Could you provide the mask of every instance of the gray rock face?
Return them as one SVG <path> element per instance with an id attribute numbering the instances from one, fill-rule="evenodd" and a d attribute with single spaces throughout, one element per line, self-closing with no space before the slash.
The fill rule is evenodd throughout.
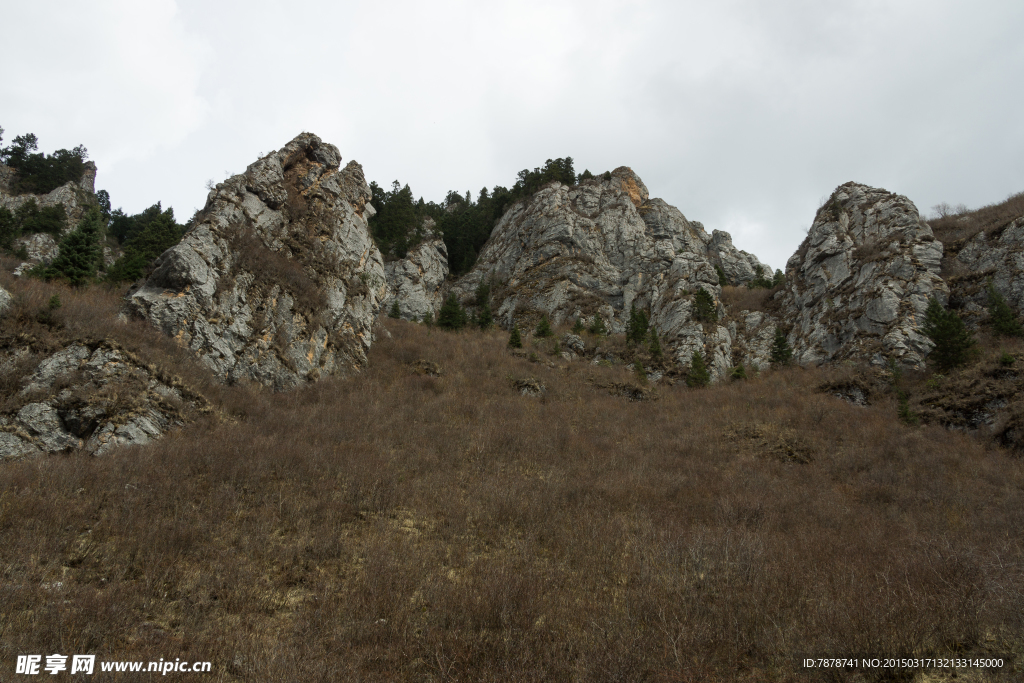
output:
<path id="1" fill-rule="evenodd" d="M 600 314 L 611 332 L 624 332 L 632 305 L 650 312 L 650 320 L 660 333 L 663 347 L 685 365 L 695 349 L 710 355 L 712 374 L 720 377 L 729 367 L 731 336 L 727 328 L 692 319 L 694 293 L 702 287 L 717 300 L 720 293 L 719 279 L 709 255 L 713 240 L 698 223 L 692 223 L 677 209 L 658 199 L 650 199 L 644 183 L 627 167 L 619 167 L 608 181 L 597 177 L 572 188 L 555 182 L 509 209 L 496 225 L 474 268 L 452 288 L 467 303 L 481 280 L 491 280 L 495 318 L 506 328 L 516 321 L 522 329 L 531 329 L 543 313 L 556 325 L 579 317 L 586 322 Z M 750 263 L 722 246 L 717 253 L 730 253 L 731 263 Z M 720 238 L 721 245 L 732 241 Z"/>
<path id="2" fill-rule="evenodd" d="M 42 360 L 29 375 L 20 380 L 23 387 L 17 395 L 22 404 L 16 411 L 0 415 L 0 460 L 79 448 L 101 455 L 116 445 L 144 444 L 163 435 L 171 427 L 182 424 L 186 411 L 209 412 L 209 406 L 205 398 L 153 366 L 145 366 L 131 353 L 109 342 L 85 342 L 71 344 Z M 0 366 L 11 363 L 28 350 L 8 349 L 0 359 Z"/>
<path id="3" fill-rule="evenodd" d="M 738 249 L 733 245 L 731 236 L 727 232 L 714 230 L 707 248 L 707 253 L 713 264 L 720 266 L 731 285 L 745 285 L 756 278 L 759 268 L 763 277 L 770 279 L 773 273 L 771 267 L 763 263 L 754 255 Z M 696 223 L 702 229 L 703 225 Z"/>
<path id="4" fill-rule="evenodd" d="M 847 183 L 839 187 L 818 212 L 805 241 L 787 264 L 787 290 L 775 296 L 780 300 L 784 318 L 793 325 L 788 337 L 798 363 L 804 364 L 851 359 L 883 363 L 888 357 L 909 365 L 920 366 L 932 345 L 919 331 L 930 296 L 945 301 L 949 290 L 939 275 L 943 248 L 910 200 L 905 197 L 855 183 Z"/>
<path id="5" fill-rule="evenodd" d="M 69 227 L 74 227 L 84 214 L 89 205 L 95 203 L 95 180 L 97 169 L 93 161 L 86 161 L 85 171 L 80 181 L 67 183 L 44 195 L 24 194 L 11 194 L 10 185 L 15 174 L 13 170 L 5 166 L 0 166 L 0 205 L 13 212 L 26 203 L 33 200 L 41 207 L 63 205 L 67 214 Z"/>
<path id="6" fill-rule="evenodd" d="M 10 306 L 13 301 L 13 297 L 7 290 L 0 286 L 0 315 Z"/>
<path id="7" fill-rule="evenodd" d="M 951 279 L 952 292 L 961 300 L 957 303 L 971 313 L 979 316 L 987 307 L 987 295 L 985 290 L 989 277 L 998 292 L 1003 295 L 1009 305 L 1020 315 L 1024 314 L 1024 215 L 994 234 L 988 234 L 984 231 L 980 232 L 966 242 L 955 256 L 957 262 L 969 272 L 970 276 Z"/>
<path id="8" fill-rule="evenodd" d="M 0 206 L 14 212 L 23 205 L 34 200 L 40 208 L 59 205 L 63 205 L 67 218 L 65 225 L 65 232 L 73 229 L 81 219 L 90 205 L 95 204 L 95 179 L 97 170 L 94 162 L 88 161 L 85 165 L 85 171 L 80 181 L 67 183 L 45 195 L 23 194 L 11 194 L 10 186 L 16 174 L 15 170 L 0 164 Z M 41 263 L 50 263 L 58 254 L 57 241 L 49 234 L 42 233 L 22 236 L 15 240 L 15 248 L 25 247 L 29 259 L 14 271 L 17 276 L 30 268 Z"/>
<path id="9" fill-rule="evenodd" d="M 401 317 L 408 320 L 421 321 L 428 312 L 434 318 L 443 302 L 442 287 L 449 273 L 446 246 L 439 235 L 410 249 L 405 258 L 385 263 L 385 272 L 392 299 L 384 303 L 389 310 L 393 300 L 397 300 Z M 429 226 L 425 226 L 428 233 L 433 232 L 433 220 L 428 218 Z"/>
<path id="10" fill-rule="evenodd" d="M 372 340 L 371 325 L 388 293 L 383 261 L 369 233 L 367 221 L 374 212 L 361 166 L 353 161 L 341 169 L 338 149 L 305 132 L 280 150 L 250 165 L 245 173 L 231 177 L 211 191 L 200 218 L 179 244 L 162 254 L 152 275 L 130 298 L 129 307 L 192 350 L 226 382 L 249 378 L 278 389 L 290 388 L 327 374 L 343 372 L 363 364 Z"/>

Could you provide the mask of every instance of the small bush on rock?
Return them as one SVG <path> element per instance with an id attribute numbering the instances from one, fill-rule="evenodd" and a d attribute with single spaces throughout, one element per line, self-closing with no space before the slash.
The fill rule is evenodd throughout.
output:
<path id="1" fill-rule="evenodd" d="M 696 291 L 693 312 L 693 319 L 704 322 L 717 322 L 717 313 L 713 298 L 705 289 L 701 287 Z"/>

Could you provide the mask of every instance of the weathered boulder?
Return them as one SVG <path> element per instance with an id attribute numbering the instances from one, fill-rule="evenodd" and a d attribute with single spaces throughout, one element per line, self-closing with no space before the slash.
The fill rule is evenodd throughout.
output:
<path id="1" fill-rule="evenodd" d="M 9 410 L 0 414 L 0 460 L 80 448 L 95 454 L 102 454 L 116 445 L 144 444 L 163 435 L 170 428 L 183 424 L 186 414 L 208 412 L 211 408 L 204 397 L 152 365 L 145 365 L 133 354 L 110 340 L 73 342 L 44 358 L 18 382 L 24 387 L 8 402 Z M 0 355 L 0 366 L 7 371 L 18 366 L 20 358 L 32 352 L 25 345 L 11 344 Z"/>
<path id="2" fill-rule="evenodd" d="M 393 301 L 397 300 L 401 318 L 420 322 L 428 312 L 434 318 L 443 302 L 442 287 L 449 273 L 446 247 L 440 235 L 435 235 L 429 239 L 409 249 L 405 258 L 385 263 L 385 272 L 392 299 L 384 303 L 386 307 L 390 307 Z M 428 218 L 425 222 L 425 232 L 432 235 L 434 226 L 433 220 Z"/>
<path id="3" fill-rule="evenodd" d="M 945 302 L 949 290 L 939 275 L 943 249 L 909 198 L 852 182 L 841 185 L 818 211 L 806 239 L 787 264 L 786 290 L 775 295 L 785 320 L 792 325 L 788 336 L 796 362 L 803 364 L 850 359 L 882 363 L 889 357 L 908 365 L 920 365 L 932 347 L 930 341 L 919 331 L 929 299 L 935 297 Z"/>
<path id="4" fill-rule="evenodd" d="M 247 377 L 280 390 L 363 365 L 372 340 L 372 324 L 388 291 L 382 258 L 369 233 L 367 221 L 374 212 L 369 202 L 371 195 L 360 165 L 353 161 L 341 169 L 338 149 L 305 132 L 279 150 L 250 165 L 245 173 L 229 178 L 212 189 L 204 209 L 182 241 L 159 257 L 153 274 L 130 296 L 129 309 L 144 317 L 197 354 L 218 376 L 229 383 Z"/>
<path id="5" fill-rule="evenodd" d="M 491 281 L 495 317 L 504 327 L 518 321 L 520 329 L 530 329 L 544 313 L 555 325 L 579 317 L 586 322 L 599 314 L 611 332 L 624 332 L 632 305 L 650 312 L 650 323 L 657 328 L 665 350 L 687 365 L 694 349 L 710 355 L 713 375 L 722 376 L 730 366 L 730 331 L 716 324 L 699 322 L 693 318 L 694 294 L 702 287 L 717 301 L 720 292 L 719 279 L 709 254 L 713 240 L 698 223 L 692 223 L 677 209 L 658 199 L 650 199 L 644 183 L 629 168 L 619 167 L 606 179 L 598 177 L 571 187 L 555 182 L 508 209 L 498 222 L 472 270 L 452 287 L 466 304 L 481 281 Z M 750 263 L 721 245 L 716 254 L 728 254 L 731 263 Z M 719 245 L 731 244 L 730 240 L 720 238 Z"/>

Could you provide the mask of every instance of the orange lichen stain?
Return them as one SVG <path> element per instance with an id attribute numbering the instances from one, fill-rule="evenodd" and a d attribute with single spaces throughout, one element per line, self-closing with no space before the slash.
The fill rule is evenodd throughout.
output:
<path id="1" fill-rule="evenodd" d="M 635 206 L 640 207 L 643 201 L 643 199 L 639 187 L 631 177 L 620 181 L 622 190 L 628 194 Z"/>

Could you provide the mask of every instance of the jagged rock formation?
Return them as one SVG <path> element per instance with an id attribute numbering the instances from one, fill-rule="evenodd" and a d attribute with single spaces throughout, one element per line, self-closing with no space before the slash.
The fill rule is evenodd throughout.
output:
<path id="1" fill-rule="evenodd" d="M 1006 225 L 990 230 L 981 230 L 965 241 L 947 245 L 947 254 L 952 254 L 958 274 L 949 278 L 951 304 L 961 309 L 961 314 L 968 319 L 977 319 L 985 313 L 988 305 L 986 287 L 989 280 L 1018 315 L 1024 314 L 1024 216 L 1020 216 Z"/>
<path id="2" fill-rule="evenodd" d="M 253 163 L 245 172 L 215 186 L 195 224 L 179 244 L 162 254 L 151 277 L 130 296 L 129 307 L 195 352 L 221 379 L 230 382 L 247 377 L 280 390 L 364 364 L 372 339 L 371 326 L 388 291 L 382 258 L 370 235 L 366 222 L 373 213 L 370 191 L 359 163 L 351 162 L 341 169 L 338 149 L 305 132 L 281 149 Z"/>
<path id="3" fill-rule="evenodd" d="M 9 188 L 15 174 L 14 170 L 5 166 L 0 166 L 0 205 L 14 212 L 25 203 L 34 200 L 40 208 L 49 206 L 64 205 L 69 227 L 73 227 L 82 217 L 89 206 L 95 203 L 95 180 L 97 168 L 94 162 L 86 161 L 84 174 L 78 182 L 69 182 L 44 195 L 24 194 L 12 194 Z"/>
<path id="4" fill-rule="evenodd" d="M 733 333 L 724 326 L 696 321 L 693 316 L 694 294 L 701 287 L 717 300 L 720 290 L 716 262 L 739 281 L 753 276 L 758 260 L 734 248 L 726 233 L 709 236 L 699 223 L 692 223 L 677 209 L 658 199 L 650 199 L 647 188 L 631 169 L 622 166 L 611 173 L 609 179 L 595 178 L 571 187 L 555 182 L 509 209 L 499 221 L 472 271 L 452 287 L 466 303 L 481 281 L 491 281 L 497 321 L 509 328 L 515 319 L 526 330 L 544 313 L 556 324 L 580 317 L 586 320 L 601 315 L 612 333 L 624 331 L 632 304 L 650 312 L 651 323 L 657 328 L 666 350 L 687 366 L 694 350 L 708 354 L 713 375 L 720 378 L 731 365 Z"/>
<path id="5" fill-rule="evenodd" d="M 384 304 L 389 308 L 396 299 L 401 317 L 408 320 L 421 321 L 428 312 L 434 319 L 443 302 L 442 287 L 449 273 L 446 247 L 439 234 L 409 249 L 405 258 L 385 263 L 386 277 L 392 298 Z M 424 227 L 427 234 L 434 234 L 434 221 L 427 217 Z"/>
<path id="6" fill-rule="evenodd" d="M 0 206 L 14 212 L 24 204 L 34 200 L 40 208 L 60 205 L 64 207 L 66 215 L 65 231 L 73 229 L 84 214 L 88 207 L 96 203 L 95 194 L 95 180 L 97 169 L 94 162 L 87 160 L 82 178 L 77 182 L 69 182 L 44 195 L 24 194 L 12 194 L 10 187 L 16 174 L 14 169 L 0 165 Z M 21 264 L 14 272 L 19 275 L 29 268 L 41 263 L 50 263 L 58 254 L 57 240 L 49 234 L 41 233 L 21 236 L 15 240 L 15 248 L 25 247 L 28 260 Z"/>
<path id="7" fill-rule="evenodd" d="M 793 325 L 788 337 L 797 363 L 808 364 L 847 359 L 884 363 L 887 357 L 909 365 L 920 365 L 932 347 L 930 341 L 918 330 L 931 296 L 944 302 L 949 292 L 939 273 L 943 249 L 909 198 L 852 182 L 840 186 L 819 210 L 806 239 L 787 264 L 786 290 L 776 295 L 784 319 Z"/>
<path id="8" fill-rule="evenodd" d="M 756 256 L 745 251 L 739 250 L 733 245 L 731 235 L 725 231 L 713 230 L 710 241 L 707 247 L 707 253 L 712 263 L 721 267 L 729 283 L 733 285 L 745 285 L 756 278 L 759 270 L 762 276 L 770 279 L 772 272 L 770 266 L 759 261 Z M 703 232 L 703 225 L 698 222 L 691 223 Z"/>
<path id="9" fill-rule="evenodd" d="M 102 454 L 116 445 L 145 444 L 163 435 L 167 430 L 184 422 L 186 413 L 202 413 L 210 410 L 207 400 L 174 377 L 168 376 L 153 365 L 145 365 L 134 355 L 110 340 L 74 342 L 47 356 L 18 381 L 24 386 L 0 416 L 0 460 L 80 448 L 95 454 Z M 6 373 L 31 351 L 32 339 L 3 340 L 9 345 L 0 353 L 0 365 Z"/>

